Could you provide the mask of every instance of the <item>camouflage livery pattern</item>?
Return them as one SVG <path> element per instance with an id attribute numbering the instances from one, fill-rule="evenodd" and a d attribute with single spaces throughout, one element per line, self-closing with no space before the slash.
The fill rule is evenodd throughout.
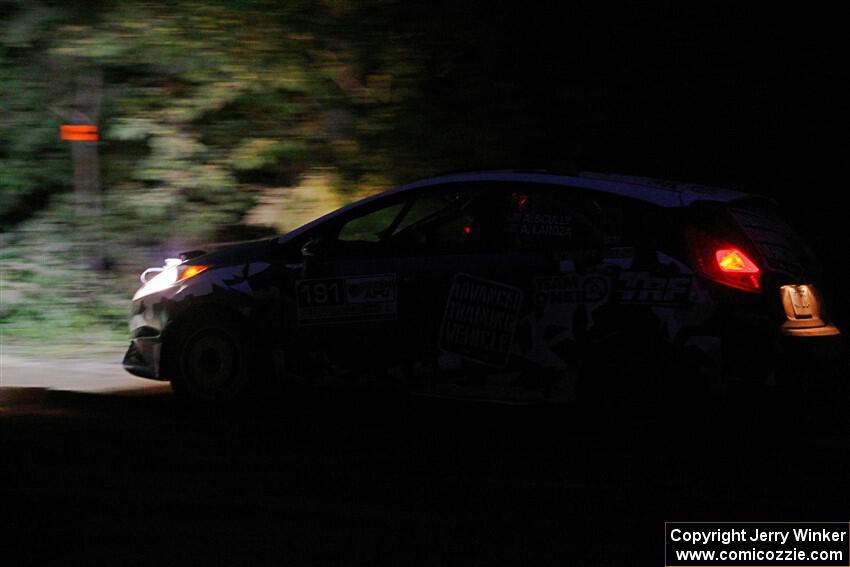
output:
<path id="1" fill-rule="evenodd" d="M 720 289 L 695 270 L 685 248 L 654 246 L 644 234 L 627 238 L 611 219 L 623 219 L 631 202 L 649 203 L 651 211 L 680 210 L 684 219 L 705 202 L 716 208 L 747 198 L 744 194 L 695 186 L 665 185 L 600 176 L 575 178 L 497 173 L 446 178 L 411 185 L 345 208 L 280 238 L 244 244 L 189 258 L 185 262 L 209 267 L 194 278 L 135 300 L 130 324 L 131 344 L 123 363 L 129 372 L 153 379 L 170 380 L 179 339 L 199 320 L 239 321 L 255 356 L 270 360 L 280 379 L 349 382 L 372 380 L 416 393 L 514 402 L 575 401 L 587 376 L 605 377 L 611 388 L 641 388 L 635 369 L 651 368 L 675 371 L 678 380 L 700 381 L 717 390 L 755 368 L 775 350 L 783 318 L 778 297 Z M 323 256 L 312 251 L 327 226 L 336 227 L 381 203 L 449 184 L 485 182 L 579 186 L 583 190 L 614 195 L 617 200 L 610 218 L 579 201 L 575 212 L 533 206 L 525 192 L 505 192 L 510 207 L 493 238 L 516 246 L 581 239 L 584 221 L 597 244 L 586 248 L 528 248 L 515 252 L 490 252 L 467 246 L 487 224 L 477 219 L 472 205 L 450 203 L 458 212 L 452 250 L 408 256 L 382 252 L 367 240 L 346 244 L 353 255 Z M 782 225 L 737 206 L 730 216 L 753 242 L 767 268 L 777 270 L 763 275 L 768 284 L 800 282 L 801 261 Z M 745 336 L 763 356 L 747 367 L 739 363 L 731 344 Z M 401 230 L 400 219 L 377 234 Z M 769 370 L 757 379 L 770 380 Z"/>

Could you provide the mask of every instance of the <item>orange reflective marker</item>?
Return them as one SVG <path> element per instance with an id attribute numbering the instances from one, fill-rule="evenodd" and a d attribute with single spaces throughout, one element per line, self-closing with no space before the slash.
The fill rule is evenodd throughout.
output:
<path id="1" fill-rule="evenodd" d="M 97 125 L 61 125 L 61 139 L 68 141 L 97 141 L 99 138 Z"/>

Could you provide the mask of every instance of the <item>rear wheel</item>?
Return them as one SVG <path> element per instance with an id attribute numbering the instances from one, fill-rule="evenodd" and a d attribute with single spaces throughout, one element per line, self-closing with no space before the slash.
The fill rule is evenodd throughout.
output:
<path id="1" fill-rule="evenodd" d="M 679 414 L 693 416 L 704 412 L 710 400 L 707 386 L 697 355 L 667 342 L 660 338 L 650 337 L 645 340 L 631 337 L 627 340 L 598 345 L 582 366 L 577 387 L 577 402 L 595 411 L 602 410 L 614 415 L 629 416 L 653 416 L 658 417 Z"/>

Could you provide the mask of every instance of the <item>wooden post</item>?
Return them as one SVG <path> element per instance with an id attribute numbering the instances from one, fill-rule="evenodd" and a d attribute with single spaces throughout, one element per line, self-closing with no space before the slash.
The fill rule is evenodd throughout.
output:
<path id="1" fill-rule="evenodd" d="M 107 268 L 109 261 L 106 257 L 103 230 L 103 200 L 100 186 L 97 125 L 99 117 L 102 98 L 102 75 L 98 68 L 88 68 L 81 71 L 77 78 L 75 107 L 72 115 L 77 125 L 94 125 L 94 136 L 79 135 L 66 138 L 71 141 L 74 186 L 81 221 L 81 235 L 85 241 L 83 253 L 90 268 L 101 270 Z"/>

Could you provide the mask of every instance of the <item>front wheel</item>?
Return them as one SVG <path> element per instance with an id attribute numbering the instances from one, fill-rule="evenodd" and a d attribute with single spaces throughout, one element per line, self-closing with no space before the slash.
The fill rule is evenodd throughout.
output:
<path id="1" fill-rule="evenodd" d="M 245 396 L 249 388 L 250 382 L 248 368 L 248 350 L 243 336 L 230 328 L 217 325 L 203 325 L 186 334 L 178 353 L 178 372 L 172 379 L 172 388 L 179 397 L 190 404 L 203 407 L 219 407 L 229 405 Z"/>

